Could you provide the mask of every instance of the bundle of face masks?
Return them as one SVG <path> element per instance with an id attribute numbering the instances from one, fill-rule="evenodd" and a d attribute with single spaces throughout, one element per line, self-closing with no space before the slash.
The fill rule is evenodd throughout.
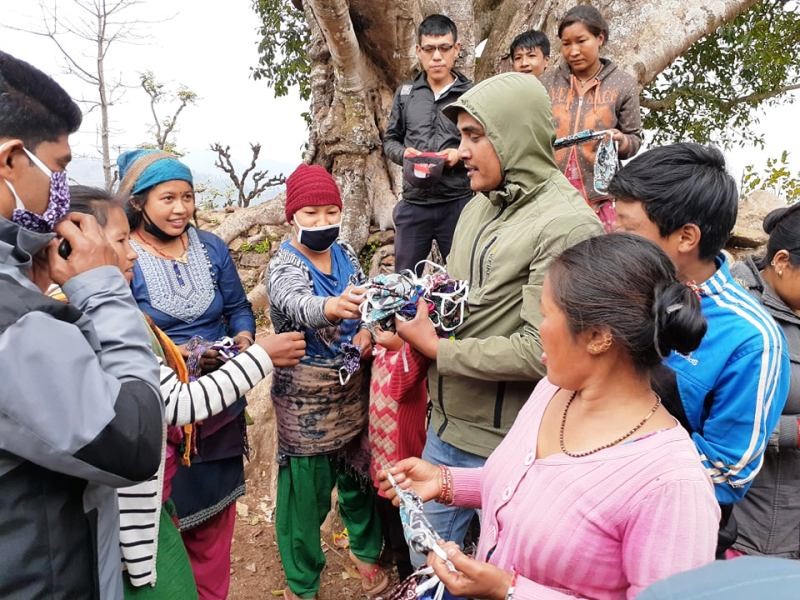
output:
<path id="1" fill-rule="evenodd" d="M 442 266 L 426 261 L 422 262 L 431 265 L 431 273 L 417 277 L 415 271 L 409 270 L 391 274 L 382 274 L 368 280 L 359 286 L 366 289 L 365 299 L 361 306 L 362 321 L 368 328 L 377 326 L 386 331 L 394 331 L 394 317 L 398 316 L 404 319 L 412 319 L 416 316 L 418 300 L 424 300 L 428 305 L 430 318 L 439 334 L 444 336 L 448 335 L 462 324 L 467 317 L 468 309 L 467 300 L 469 289 L 467 281 L 452 279 Z"/>
<path id="2" fill-rule="evenodd" d="M 218 359 L 223 362 L 231 359 L 239 353 L 239 348 L 232 338 L 225 337 L 217 341 L 211 342 L 199 336 L 193 336 L 186 345 L 188 354 L 186 361 L 186 365 L 191 381 L 195 380 L 202 375 L 201 359 L 207 350 L 216 350 L 218 353 Z"/>
<path id="3" fill-rule="evenodd" d="M 617 171 L 619 164 L 618 153 L 616 144 L 609 134 L 599 143 L 594 166 L 594 187 L 595 191 L 601 194 L 607 194 L 610 183 Z"/>

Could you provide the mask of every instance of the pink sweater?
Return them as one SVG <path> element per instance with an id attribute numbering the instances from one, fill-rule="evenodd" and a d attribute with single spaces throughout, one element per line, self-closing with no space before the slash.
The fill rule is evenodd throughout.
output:
<path id="1" fill-rule="evenodd" d="M 547 379 L 541 381 L 520 413 L 508 434 L 481 469 L 452 469 L 456 505 L 484 509 L 477 557 L 506 570 L 517 570 L 518 576 L 514 600 L 555 599 L 582 597 L 600 600 L 633 598 L 654 581 L 713 561 L 720 515 L 712 484 L 702 469 L 699 456 L 687 433 L 678 426 L 580 458 L 572 458 L 560 453 L 535 461 L 538 432 L 543 412 L 557 389 Z"/>

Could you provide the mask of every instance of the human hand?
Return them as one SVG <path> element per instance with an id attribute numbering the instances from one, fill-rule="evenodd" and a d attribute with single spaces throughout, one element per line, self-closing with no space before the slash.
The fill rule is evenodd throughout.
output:
<path id="1" fill-rule="evenodd" d="M 626 135 L 617 129 L 609 129 L 608 134 L 610 135 L 612 140 L 618 144 L 618 150 L 622 151 L 623 149 L 627 147 L 628 139 Z"/>
<path id="2" fill-rule="evenodd" d="M 287 332 L 287 333 L 264 335 L 256 337 L 255 343 L 262 347 L 266 351 L 275 367 L 284 368 L 293 367 L 298 364 L 305 354 L 306 350 L 306 345 L 304 333 L 299 332 Z"/>
<path id="3" fill-rule="evenodd" d="M 360 348 L 361 354 L 361 359 L 363 360 L 371 358 L 372 354 L 372 337 L 370 333 L 367 329 L 361 329 L 354 337 L 352 343 Z"/>
<path id="4" fill-rule="evenodd" d="M 416 457 L 402 460 L 388 470 L 402 489 L 411 489 L 417 493 L 423 501 L 437 499 L 441 496 L 442 485 L 440 477 L 441 469 L 435 465 Z M 377 473 L 380 490 L 385 493 L 395 506 L 399 506 L 400 502 L 396 491 L 388 479 L 387 470 L 382 470 Z"/>
<path id="5" fill-rule="evenodd" d="M 106 238 L 104 233 L 94 216 L 86 214 L 73 212 L 55 226 L 55 231 L 59 236 L 70 243 L 72 251 L 66 260 L 58 254 L 58 249 L 61 239 L 56 238 L 49 243 L 47 247 L 48 270 L 51 279 L 60 286 L 75 276 L 101 266 L 112 266 L 119 267 L 119 260 L 116 253 Z"/>
<path id="6" fill-rule="evenodd" d="M 405 158 L 416 156 L 420 154 L 422 154 L 422 152 L 416 149 L 411 147 L 407 147 L 404 151 L 403 156 Z"/>
<path id="7" fill-rule="evenodd" d="M 448 167 L 454 167 L 460 160 L 460 155 L 458 149 L 452 148 L 448 148 L 438 153 L 438 154 L 446 159 L 446 163 Z"/>
<path id="8" fill-rule="evenodd" d="M 456 571 L 452 571 L 445 561 L 433 552 L 428 552 L 427 561 L 449 592 L 455 596 L 493 600 L 504 600 L 513 581 L 513 574 L 488 563 L 476 560 L 465 555 L 454 542 L 439 542 Z"/>
<path id="9" fill-rule="evenodd" d="M 417 313 L 413 320 L 408 321 L 398 316 L 395 317 L 395 327 L 398 335 L 423 355 L 432 360 L 436 360 L 438 355 L 439 338 L 432 322 L 429 317 L 429 311 L 427 303 L 423 300 L 420 300 L 417 305 Z"/>
<path id="10" fill-rule="evenodd" d="M 397 351 L 403 348 L 403 340 L 395 333 L 390 331 L 386 331 L 376 326 L 374 329 L 375 342 L 379 345 L 391 351 Z"/>
<path id="11" fill-rule="evenodd" d="M 348 286 L 340 296 L 332 297 L 326 301 L 324 309 L 325 316 L 328 320 L 333 322 L 348 319 L 360 319 L 361 313 L 358 307 L 363 303 L 366 290 L 363 288 Z"/>
<path id="12" fill-rule="evenodd" d="M 199 358 L 199 364 L 202 374 L 214 371 L 222 365 L 222 362 L 219 357 L 219 352 L 216 350 L 208 348 Z M 189 359 L 189 353 L 187 344 L 178 345 L 178 348 L 184 360 Z"/>
<path id="13" fill-rule="evenodd" d="M 247 331 L 244 331 L 239 333 L 233 337 L 234 342 L 240 351 L 243 351 L 250 347 L 254 342 L 254 340 L 251 333 Z"/>

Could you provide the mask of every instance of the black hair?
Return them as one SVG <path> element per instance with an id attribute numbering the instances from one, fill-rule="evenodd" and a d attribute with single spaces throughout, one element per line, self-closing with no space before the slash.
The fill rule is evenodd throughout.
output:
<path id="1" fill-rule="evenodd" d="M 625 233 L 614 233 L 588 239 L 568 249 L 553 261 L 548 273 L 555 303 L 565 313 L 570 330 L 574 334 L 596 327 L 609 327 L 615 343 L 626 349 L 635 367 L 641 371 L 647 371 L 658 365 L 673 349 L 685 354 L 697 348 L 706 332 L 706 322 L 701 311 L 699 300 L 691 289 L 677 280 L 675 267 L 665 253 L 653 243 L 639 236 Z"/>
<path id="2" fill-rule="evenodd" d="M 70 188 L 70 212 L 89 214 L 95 217 L 99 224 L 104 227 L 108 221 L 108 215 L 109 207 L 113 206 L 123 209 L 124 207 L 120 201 L 104 189 L 81 185 L 72 185 Z"/>
<path id="3" fill-rule="evenodd" d="M 763 262 L 764 266 L 771 262 L 777 252 L 784 250 L 789 252 L 790 263 L 794 266 L 800 265 L 800 202 L 790 206 L 773 210 L 764 218 L 763 229 L 770 236 L 767 245 L 767 251 Z"/>
<path id="4" fill-rule="evenodd" d="M 561 20 L 558 27 L 558 36 L 561 37 L 563 30 L 576 23 L 580 23 L 584 25 L 589 32 L 597 38 L 602 34 L 604 39 L 604 44 L 608 42 L 609 38 L 609 28 L 607 22 L 599 11 L 591 5 L 578 5 L 569 9 L 565 15 Z"/>
<path id="5" fill-rule="evenodd" d="M 515 37 L 510 46 L 510 56 L 513 61 L 514 53 L 519 49 L 526 49 L 530 50 L 535 48 L 539 48 L 546 59 L 550 54 L 550 40 L 544 32 L 537 30 L 528 30 Z"/>
<path id="6" fill-rule="evenodd" d="M 438 14 L 432 14 L 425 18 L 420 24 L 418 30 L 418 43 L 421 43 L 422 36 L 443 36 L 448 34 L 452 34 L 454 44 L 458 39 L 458 34 L 456 25 L 451 19 L 444 15 Z"/>
<path id="7" fill-rule="evenodd" d="M 31 65 L 0 50 L 0 136 L 20 139 L 31 152 L 43 141 L 56 141 L 60 136 L 72 134 L 80 127 L 82 116 L 79 107 L 55 81 Z"/>
<path id="8" fill-rule="evenodd" d="M 666 237 L 687 224 L 695 224 L 700 230 L 699 259 L 704 260 L 712 259 L 721 251 L 729 237 L 737 218 L 739 196 L 735 180 L 726 170 L 725 159 L 721 151 L 716 148 L 693 143 L 678 143 L 652 149 L 633 159 L 618 171 L 610 182 L 608 193 L 618 201 L 642 201 L 647 217 L 657 225 L 661 236 Z"/>

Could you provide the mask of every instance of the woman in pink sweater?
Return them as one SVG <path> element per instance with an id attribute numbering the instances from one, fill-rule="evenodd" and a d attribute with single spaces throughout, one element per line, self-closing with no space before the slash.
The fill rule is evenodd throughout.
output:
<path id="1" fill-rule="evenodd" d="M 696 296 L 676 279 L 671 261 L 652 243 L 628 234 L 614 234 L 581 242 L 554 260 L 544 283 L 540 332 L 547 372 L 502 443 L 480 469 L 461 469 L 436 466 L 418 459 L 406 459 L 390 469 L 402 487 L 411 487 L 425 499 L 482 509 L 482 531 L 475 560 L 464 555 L 454 543 L 444 544 L 456 571 L 452 572 L 431 553 L 428 560 L 451 593 L 460 596 L 501 600 L 561 599 L 578 597 L 604 600 L 633 598 L 652 582 L 713 560 L 719 514 L 712 487 L 689 436 L 666 411 L 650 385 L 649 371 L 671 350 L 689 354 L 699 343 L 706 329 Z M 387 481 L 381 487 L 393 496 Z"/>

